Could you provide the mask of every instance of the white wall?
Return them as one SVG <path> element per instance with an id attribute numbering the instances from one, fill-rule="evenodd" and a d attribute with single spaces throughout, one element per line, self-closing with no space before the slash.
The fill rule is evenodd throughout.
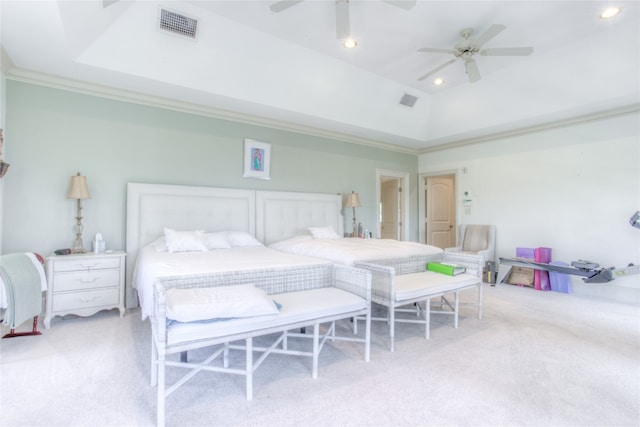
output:
<path id="1" fill-rule="evenodd" d="M 3 180 L 4 190 L 2 195 L 4 204 L 2 248 L 5 252 L 35 251 L 46 256 L 56 249 L 70 247 L 75 237 L 76 201 L 66 198 L 70 177 L 79 171 L 86 176 L 92 198 L 82 202 L 84 248 L 90 248 L 91 237 L 101 232 L 109 249 L 124 249 L 126 196 L 126 183 L 136 182 L 344 194 L 354 190 L 358 192 L 363 206 L 357 210 L 357 219 L 367 228 L 374 229 L 376 221 L 376 170 L 381 169 L 405 172 L 411 176 L 412 212 L 417 212 L 417 156 L 378 149 L 331 139 L 131 103 L 12 80 L 9 75 L 5 96 L 7 100 L 7 151 L 12 168 Z M 243 178 L 243 143 L 244 137 L 272 143 L 271 180 Z M 351 224 L 351 210 L 346 210 L 346 227 Z M 417 235 L 417 228 L 410 233 L 413 240 Z"/>
<path id="2" fill-rule="evenodd" d="M 554 260 L 569 262 L 578 259 L 589 259 L 605 267 L 613 266 L 622 267 L 629 263 L 640 264 L 640 230 L 631 227 L 628 220 L 640 206 L 640 113 L 629 114 L 458 148 L 422 154 L 419 159 L 419 173 L 457 170 L 459 180 L 457 184 L 458 217 L 459 223 L 491 223 L 497 225 L 497 257 L 514 257 L 516 247 L 551 247 Z M 640 275 L 616 279 L 607 286 L 640 289 Z M 473 202 L 470 214 L 465 214 L 461 201 L 464 190 L 470 192 Z"/>

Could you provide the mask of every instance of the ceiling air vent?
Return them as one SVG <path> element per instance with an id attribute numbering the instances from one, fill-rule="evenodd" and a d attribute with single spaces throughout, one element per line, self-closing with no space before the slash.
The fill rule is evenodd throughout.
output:
<path id="1" fill-rule="evenodd" d="M 198 22 L 196 19 L 165 9 L 160 9 L 160 28 L 167 31 L 194 39 L 196 38 L 196 34 Z"/>
<path id="2" fill-rule="evenodd" d="M 407 94 L 404 94 L 400 101 L 400 104 L 405 106 L 412 107 L 414 106 L 418 98 L 415 96 Z"/>

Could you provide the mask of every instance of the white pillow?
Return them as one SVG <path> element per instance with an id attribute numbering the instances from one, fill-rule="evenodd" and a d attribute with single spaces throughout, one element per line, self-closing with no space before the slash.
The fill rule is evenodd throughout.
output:
<path id="1" fill-rule="evenodd" d="M 165 238 L 165 242 L 168 252 L 172 253 L 175 252 L 202 251 L 207 251 L 207 248 L 204 243 L 204 233 L 202 230 L 188 231 L 177 231 L 164 227 Z"/>
<path id="2" fill-rule="evenodd" d="M 309 227 L 308 229 L 309 231 L 315 239 L 340 239 L 341 237 L 334 231 L 333 227 L 329 225 L 324 227 Z"/>
<path id="3" fill-rule="evenodd" d="M 219 249 L 232 248 L 227 238 L 227 233 L 223 231 L 223 232 L 204 233 L 204 243 L 206 247 L 210 250 L 215 249 Z"/>
<path id="4" fill-rule="evenodd" d="M 246 232 L 236 231 L 227 231 L 227 239 L 232 247 L 237 247 L 260 246 L 265 246 L 257 240 L 250 234 Z"/>
<path id="5" fill-rule="evenodd" d="M 168 290 L 166 294 L 166 314 L 168 319 L 184 322 L 215 319 L 238 318 L 278 314 L 278 308 L 272 299 L 262 290 L 251 284 L 202 288 L 191 288 L 185 289 L 173 288 Z"/>
<path id="6" fill-rule="evenodd" d="M 165 237 L 163 236 L 158 238 L 149 244 L 148 246 L 152 247 L 156 252 L 162 251 L 166 252 L 167 248 L 165 242 Z"/>

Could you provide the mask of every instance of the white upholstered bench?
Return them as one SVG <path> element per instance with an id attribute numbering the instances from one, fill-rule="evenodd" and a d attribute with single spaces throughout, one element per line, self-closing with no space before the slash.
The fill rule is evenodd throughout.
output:
<path id="1" fill-rule="evenodd" d="M 371 262 L 365 263 L 356 263 L 355 266 L 366 269 L 372 272 L 372 302 L 387 307 L 387 317 L 371 319 L 388 322 L 390 339 L 389 344 L 390 351 L 394 351 L 395 323 L 420 323 L 425 325 L 425 338 L 430 338 L 430 313 L 446 313 L 454 316 L 454 327 L 458 327 L 459 306 L 471 304 L 476 307 L 478 320 L 482 318 L 482 257 L 474 255 L 444 253 L 441 261 L 464 265 L 468 272 L 454 276 L 450 276 L 426 270 L 425 263 L 417 264 L 412 268 L 403 265 L 403 274 L 396 274 L 396 269 L 390 265 L 382 265 Z M 459 293 L 465 289 L 477 288 L 477 300 L 473 303 L 460 304 L 459 299 Z M 410 312 L 416 314 L 415 318 L 398 318 L 395 313 Z M 432 310 L 431 305 L 431 299 L 439 297 L 440 309 Z M 448 295 L 453 295 L 453 302 L 448 299 Z M 415 307 L 407 307 L 415 303 Z"/>
<path id="2" fill-rule="evenodd" d="M 158 386 L 157 413 L 157 424 L 163 427 L 165 418 L 165 398 L 200 371 L 209 371 L 243 375 L 246 379 L 246 399 L 252 400 L 253 374 L 269 354 L 282 354 L 311 357 L 312 361 L 312 378 L 318 378 L 318 357 L 326 341 L 352 341 L 364 344 L 364 360 L 368 362 L 370 357 L 371 279 L 370 272 L 355 268 L 329 265 L 330 273 L 313 281 L 305 280 L 303 289 L 298 289 L 289 284 L 290 292 L 268 294 L 280 307 L 277 313 L 258 316 L 215 321 L 193 322 L 167 322 L 167 291 L 181 287 L 180 281 L 173 283 L 169 280 L 156 282 L 155 298 L 156 310 L 152 323 L 152 360 L 151 383 Z M 341 319 L 349 319 L 364 316 L 366 323 L 364 337 L 337 334 L 335 322 Z M 236 275 L 210 275 L 196 283 L 197 288 L 235 285 L 241 279 Z M 187 374 L 167 388 L 165 384 L 165 367 L 187 368 Z M 212 346 L 212 352 L 205 360 L 189 361 L 184 353 L 188 351 Z M 288 338 L 303 338 L 312 340 L 310 351 L 292 350 L 288 345 Z M 243 350 L 245 354 L 244 366 L 230 367 L 229 350 Z M 274 334 L 274 338 L 267 347 L 255 347 L 252 338 Z M 281 289 L 290 278 L 275 284 L 272 276 L 269 283 L 274 288 Z M 178 353 L 184 354 L 179 360 L 169 360 L 167 356 Z M 312 334 L 299 332 L 300 328 L 313 328 Z M 262 354 L 254 361 L 254 352 Z M 321 324 L 328 324 L 321 333 Z M 271 288 L 265 285 L 266 293 Z M 222 361 L 213 365 L 216 360 Z"/>

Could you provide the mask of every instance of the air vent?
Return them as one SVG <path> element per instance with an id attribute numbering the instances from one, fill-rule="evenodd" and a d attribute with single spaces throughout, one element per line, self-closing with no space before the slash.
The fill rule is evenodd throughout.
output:
<path id="1" fill-rule="evenodd" d="M 405 106 L 412 107 L 414 106 L 418 98 L 415 96 L 407 94 L 404 94 L 400 101 L 400 104 Z"/>
<path id="2" fill-rule="evenodd" d="M 167 31 L 194 39 L 196 38 L 196 34 L 198 22 L 196 19 L 165 9 L 160 9 L 160 28 Z"/>

